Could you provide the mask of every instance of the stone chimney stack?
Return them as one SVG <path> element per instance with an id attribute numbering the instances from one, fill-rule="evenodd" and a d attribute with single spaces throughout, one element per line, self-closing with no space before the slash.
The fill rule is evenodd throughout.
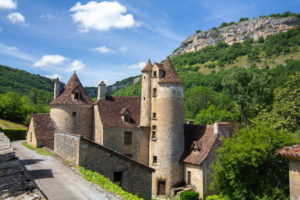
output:
<path id="1" fill-rule="evenodd" d="M 231 134 L 234 130 L 234 126 L 232 122 L 218 122 L 214 123 L 214 134 L 225 137 L 225 138 L 230 137 Z"/>
<path id="2" fill-rule="evenodd" d="M 60 83 L 59 78 L 55 78 L 57 79 L 54 79 L 54 99 L 55 99 L 59 96 L 60 90 Z"/>
<path id="3" fill-rule="evenodd" d="M 101 81 L 98 85 L 97 100 L 105 100 L 106 94 L 106 83 L 105 85 L 104 81 Z"/>

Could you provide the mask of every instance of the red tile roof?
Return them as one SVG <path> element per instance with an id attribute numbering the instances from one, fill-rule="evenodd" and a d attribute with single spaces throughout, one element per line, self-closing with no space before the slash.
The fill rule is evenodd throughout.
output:
<path id="1" fill-rule="evenodd" d="M 64 89 L 60 95 L 50 103 L 50 105 L 61 104 L 92 104 L 93 102 L 84 89 L 82 85 L 75 72 L 74 72 L 72 76 L 69 80 L 67 84 L 65 85 Z M 75 90 L 78 90 L 80 94 L 80 99 L 74 99 L 73 95 L 74 95 Z"/>
<path id="2" fill-rule="evenodd" d="M 159 83 L 171 83 L 182 84 L 182 81 L 181 80 L 174 69 L 172 65 L 169 57 L 167 57 L 165 61 L 163 63 L 163 69 L 165 72 L 165 76 L 159 79 Z"/>
<path id="3" fill-rule="evenodd" d="M 300 145 L 292 145 L 294 146 L 285 147 L 279 150 L 278 151 L 277 153 L 282 156 L 289 159 L 294 160 L 300 160 Z"/>
<path id="4" fill-rule="evenodd" d="M 54 141 L 54 136 L 55 128 L 50 116 L 50 114 L 32 114 L 33 123 L 34 127 L 34 131 L 36 138 L 38 141 L 42 141 L 43 145 L 51 149 L 53 149 Z"/>
<path id="5" fill-rule="evenodd" d="M 142 72 L 151 72 L 152 70 L 153 64 L 152 66 L 151 62 L 149 58 L 148 61 L 146 65 L 143 69 Z"/>
<path id="6" fill-rule="evenodd" d="M 204 126 L 200 125 L 195 125 L 185 124 L 184 128 L 185 136 L 185 155 L 183 161 L 183 162 L 193 164 L 200 165 L 207 157 L 213 147 L 213 146 L 217 141 L 218 135 L 214 134 L 214 126 L 212 125 L 208 125 Z"/>
<path id="7" fill-rule="evenodd" d="M 140 97 L 117 97 L 107 96 L 105 100 L 98 100 L 96 103 L 98 106 L 100 117 L 103 127 L 115 127 L 134 128 L 139 126 L 140 118 L 140 109 L 141 101 Z M 131 123 L 124 122 L 120 113 L 125 112 L 127 109 L 130 113 Z"/>

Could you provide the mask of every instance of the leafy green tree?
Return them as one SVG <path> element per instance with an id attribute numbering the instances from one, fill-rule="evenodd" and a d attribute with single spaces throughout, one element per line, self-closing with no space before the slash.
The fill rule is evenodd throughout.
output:
<path id="1" fill-rule="evenodd" d="M 270 127 L 266 124 L 260 123 L 256 123 L 251 127 L 238 130 L 232 138 L 224 140 L 223 146 L 218 151 L 218 155 L 216 163 L 213 166 L 213 181 L 212 188 L 222 195 L 227 196 L 233 200 L 249 200 L 262 199 L 266 200 L 277 199 L 285 200 L 289 199 L 288 165 L 288 161 L 280 156 L 276 156 L 276 150 L 282 147 L 298 143 L 299 139 L 292 134 L 284 130 L 277 130 Z"/>

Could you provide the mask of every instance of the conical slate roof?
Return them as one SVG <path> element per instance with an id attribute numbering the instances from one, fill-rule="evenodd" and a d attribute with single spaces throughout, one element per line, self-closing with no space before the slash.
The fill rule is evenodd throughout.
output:
<path id="1" fill-rule="evenodd" d="M 89 104 L 93 103 L 93 102 L 84 89 L 80 81 L 75 72 L 73 74 L 65 86 L 64 89 L 60 95 L 55 99 L 51 102 L 51 105 L 60 104 Z M 75 99 L 74 97 L 74 93 L 77 91 L 78 91 L 80 95 L 79 94 L 79 99 Z"/>
<path id="2" fill-rule="evenodd" d="M 182 82 L 181 80 L 175 71 L 172 65 L 169 57 L 168 57 L 164 60 L 163 65 L 163 69 L 161 69 L 165 71 L 165 76 L 159 79 L 159 83 L 171 83 L 182 84 Z"/>
<path id="3" fill-rule="evenodd" d="M 151 72 L 152 70 L 152 65 L 150 60 L 149 58 L 146 65 L 143 69 L 142 72 Z"/>

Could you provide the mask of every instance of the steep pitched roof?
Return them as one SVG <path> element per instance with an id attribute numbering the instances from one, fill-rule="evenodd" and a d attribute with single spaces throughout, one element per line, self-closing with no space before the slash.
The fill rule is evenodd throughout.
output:
<path id="1" fill-rule="evenodd" d="M 289 159 L 294 160 L 300 160 L 300 145 L 292 145 L 294 146 L 285 147 L 279 150 L 278 151 L 277 153 L 282 156 Z"/>
<path id="2" fill-rule="evenodd" d="M 93 103 L 93 102 L 84 89 L 80 81 L 75 72 L 73 74 L 65 86 L 64 89 L 60 95 L 50 103 L 50 105 L 61 104 L 89 104 Z M 80 99 L 74 99 L 73 97 L 73 93 L 77 90 L 78 90 L 80 94 Z"/>
<path id="3" fill-rule="evenodd" d="M 117 97 L 107 96 L 105 100 L 99 100 L 95 103 L 98 105 L 98 109 L 103 127 L 122 127 L 133 128 L 138 126 L 140 122 L 140 105 L 141 101 L 140 97 Z M 124 122 L 122 118 L 121 113 L 126 112 L 124 111 L 128 111 L 130 114 L 131 121 L 130 123 Z"/>
<path id="4" fill-rule="evenodd" d="M 50 116 L 50 114 L 32 114 L 33 124 L 35 135 L 37 140 L 42 140 L 44 145 L 51 149 L 53 149 L 54 141 L 54 136 L 55 128 Z"/>
<path id="5" fill-rule="evenodd" d="M 153 65 L 152 66 L 151 62 L 149 58 L 146 65 L 142 70 L 142 72 L 151 72 L 152 71 L 152 67 Z"/>
<path id="6" fill-rule="evenodd" d="M 214 144 L 217 142 L 218 135 L 214 133 L 214 126 L 212 125 L 208 125 L 204 126 L 200 125 L 192 125 L 186 124 L 185 126 L 184 124 L 185 140 L 185 152 L 183 162 L 199 165 L 205 160 L 212 149 Z M 193 150 L 193 149 L 197 149 L 198 150 Z"/>
<path id="7" fill-rule="evenodd" d="M 163 63 L 163 69 L 165 72 L 165 76 L 159 79 L 159 83 L 171 83 L 182 84 L 182 82 L 180 78 L 179 78 L 172 65 L 169 57 L 167 57 L 165 61 Z"/>

